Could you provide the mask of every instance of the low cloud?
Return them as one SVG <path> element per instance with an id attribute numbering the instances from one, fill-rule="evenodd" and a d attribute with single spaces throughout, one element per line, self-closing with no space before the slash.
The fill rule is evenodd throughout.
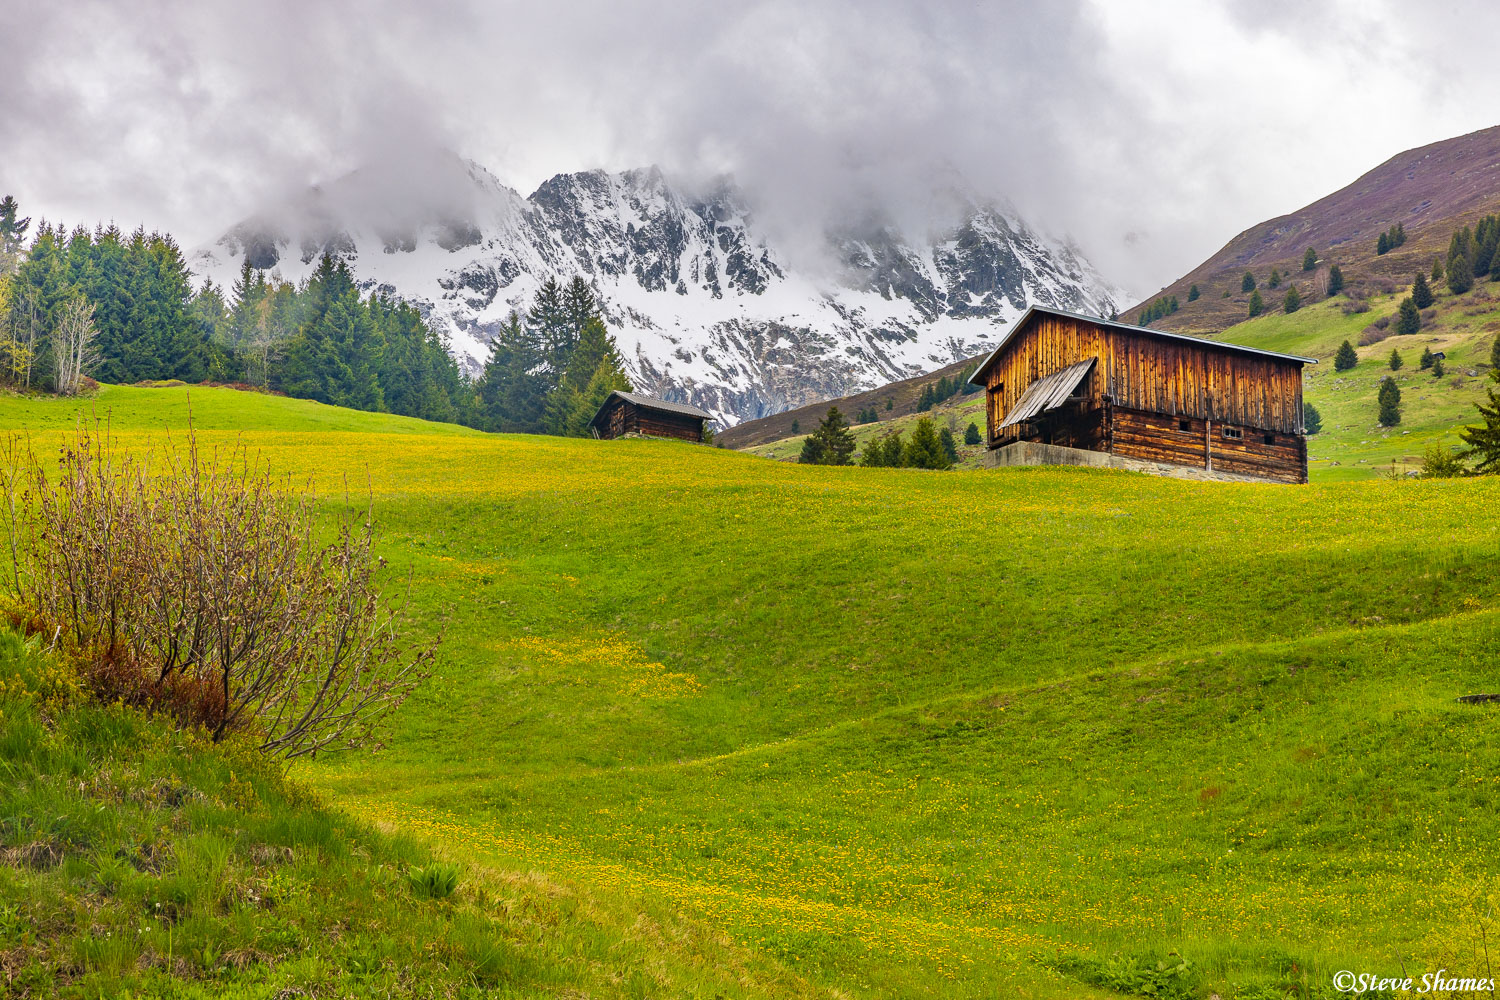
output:
<path id="1" fill-rule="evenodd" d="M 935 180 L 960 175 L 979 192 L 1009 200 L 1038 227 L 1075 238 L 1108 275 L 1145 295 L 1204 258 L 1241 229 L 1332 191 L 1400 149 L 1489 125 L 1485 52 L 1500 15 L 1485 3 L 1457 4 L 1445 22 L 1464 26 L 1457 34 L 1406 20 L 1392 4 L 1345 0 L 1321 7 L 1228 0 L 1073 0 L 1064 3 L 840 2 L 486 4 L 268 0 L 252 7 L 149 2 L 121 5 L 64 1 L 0 8 L 0 30 L 13 64 L 0 79 L 0 183 L 36 215 L 172 229 L 188 244 L 206 240 L 261 206 L 370 164 L 418 190 L 441 182 L 427 151 L 449 149 L 479 161 L 524 194 L 553 172 L 657 164 L 688 179 L 732 172 L 752 194 L 768 224 L 794 234 L 878 206 L 900 221 L 919 220 L 933 208 Z"/>

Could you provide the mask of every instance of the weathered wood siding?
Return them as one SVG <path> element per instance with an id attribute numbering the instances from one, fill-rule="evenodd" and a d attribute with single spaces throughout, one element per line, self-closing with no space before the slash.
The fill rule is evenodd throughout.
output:
<path id="1" fill-rule="evenodd" d="M 1299 362 L 1233 352 L 1207 341 L 1199 343 L 1164 338 L 1066 316 L 1035 315 L 986 371 L 988 440 L 991 449 L 1025 439 L 1155 461 L 1196 466 L 1290 482 L 1306 482 L 1306 444 L 1302 432 L 1302 371 Z M 1074 401 L 1036 421 L 998 430 L 1006 415 L 1032 382 L 1092 356 L 1098 362 L 1074 394 Z"/>
<path id="2" fill-rule="evenodd" d="M 1259 476 L 1285 482 L 1307 482 L 1305 438 L 1268 430 L 1207 420 L 1112 408 L 1107 417 L 1109 447 L 1102 449 L 1118 455 L 1151 461 L 1203 467 L 1230 473 Z"/>
<path id="3" fill-rule="evenodd" d="M 1038 315 L 986 373 L 989 396 L 988 420 L 992 447 L 1020 438 L 1011 432 L 997 440 L 996 427 L 1031 382 L 1091 355 L 1099 360 L 1080 390 L 1094 407 L 1110 404 L 1123 408 L 1197 419 L 1208 419 L 1299 436 L 1302 422 L 1301 369 L 1296 363 L 1236 353 L 1206 341 L 1201 344 L 1159 338 L 1067 317 Z"/>
<path id="4" fill-rule="evenodd" d="M 675 438 L 697 442 L 702 441 L 703 419 L 686 414 L 648 409 L 618 398 L 612 401 L 600 424 L 600 438 L 611 439 L 631 434 L 658 437 Z"/>

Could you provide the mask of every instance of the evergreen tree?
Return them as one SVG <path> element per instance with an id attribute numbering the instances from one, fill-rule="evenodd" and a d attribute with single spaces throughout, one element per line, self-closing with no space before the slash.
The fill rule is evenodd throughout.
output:
<path id="1" fill-rule="evenodd" d="M 827 464 L 823 440 L 817 433 L 812 433 L 805 438 L 798 458 L 799 463 L 813 465 Z"/>
<path id="2" fill-rule="evenodd" d="M 1297 311 L 1301 308 L 1302 302 L 1302 298 L 1295 285 L 1291 285 L 1288 289 L 1283 301 L 1283 308 L 1284 312 L 1289 314 Z"/>
<path id="3" fill-rule="evenodd" d="M 1431 271 L 1431 280 L 1435 283 L 1443 280 L 1444 274 L 1444 267 L 1441 259 L 1435 259 Z"/>
<path id="4" fill-rule="evenodd" d="M 1470 290 L 1473 284 L 1473 274 L 1467 256 L 1461 252 L 1452 257 L 1447 266 L 1447 281 L 1449 289 L 1455 294 L 1462 294 Z"/>
<path id="5" fill-rule="evenodd" d="M 1200 296 L 1200 290 L 1198 284 L 1192 284 L 1189 290 L 1188 297 L 1188 301 L 1191 302 L 1196 301 Z"/>
<path id="6" fill-rule="evenodd" d="M 893 468 L 903 467 L 906 449 L 902 437 L 902 432 L 898 430 L 884 437 L 884 465 Z"/>
<path id="7" fill-rule="evenodd" d="M 1243 276 L 1241 289 L 1242 293 L 1248 293 L 1256 289 L 1256 281 L 1253 275 L 1250 271 L 1246 271 Z"/>
<path id="8" fill-rule="evenodd" d="M 1500 371 L 1500 335 L 1497 335 L 1492 344 L 1490 359 L 1491 369 L 1492 373 Z"/>
<path id="9" fill-rule="evenodd" d="M 800 424 L 799 420 L 794 418 L 791 427 L 791 433 L 793 436 L 800 434 Z"/>
<path id="10" fill-rule="evenodd" d="M 1419 366 L 1419 370 L 1427 370 L 1431 368 L 1435 359 L 1429 347 L 1424 347 L 1423 351 L 1420 357 Z"/>
<path id="11" fill-rule="evenodd" d="M 1281 281 L 1281 276 L 1278 270 L 1273 268 L 1273 269 L 1267 283 L 1269 288 L 1274 289 L 1279 288 Z"/>
<path id="12" fill-rule="evenodd" d="M 566 367 L 573 343 L 573 333 L 562 289 L 554 278 L 549 278 L 538 290 L 526 319 L 527 326 L 540 347 L 547 370 L 549 389 L 557 386 Z"/>
<path id="13" fill-rule="evenodd" d="M 610 394 L 616 391 L 633 392 L 634 388 L 625 373 L 623 363 L 613 339 L 597 315 L 584 319 L 579 341 L 573 354 L 569 372 L 564 376 L 564 384 L 570 386 L 582 371 L 585 364 L 593 364 L 592 371 L 569 401 L 571 406 L 562 433 L 572 436 L 586 436 L 589 432 L 589 424 Z"/>
<path id="14" fill-rule="evenodd" d="M 1445 374 L 1445 370 L 1442 358 L 1435 358 L 1432 366 L 1431 373 L 1434 378 L 1441 378 Z"/>
<path id="15" fill-rule="evenodd" d="M 1327 288 L 1327 295 L 1332 296 L 1340 293 L 1344 286 L 1344 277 L 1340 266 L 1335 264 L 1330 266 L 1328 273 Z"/>
<path id="16" fill-rule="evenodd" d="M 951 462 L 943 449 L 936 427 L 930 418 L 925 417 L 919 420 L 904 450 L 903 463 L 906 467 L 925 469 L 943 470 L 951 468 Z"/>
<path id="17" fill-rule="evenodd" d="M 1425 309 L 1433 305 L 1435 298 L 1424 274 L 1418 273 L 1415 278 L 1412 288 L 1411 299 L 1418 309 Z"/>
<path id="18" fill-rule="evenodd" d="M 1358 362 L 1357 353 L 1349 341 L 1345 339 L 1340 346 L 1335 356 L 1334 367 L 1336 371 L 1345 371 L 1355 368 Z"/>
<path id="19" fill-rule="evenodd" d="M 1250 318 L 1254 318 L 1264 312 L 1265 306 L 1259 290 L 1255 290 L 1252 294 L 1249 303 L 1248 313 Z"/>
<path id="20" fill-rule="evenodd" d="M 26 240 L 26 234 L 31 221 L 29 217 L 19 217 L 19 206 L 13 196 L 7 195 L 0 202 L 0 277 L 6 277 L 14 273 L 18 267 L 22 258 Z"/>
<path id="21" fill-rule="evenodd" d="M 1466 427 L 1460 432 L 1460 437 L 1467 447 L 1460 457 L 1474 460 L 1473 471 L 1483 474 L 1500 473 L 1500 393 L 1493 384 L 1486 389 L 1487 401 L 1475 404 L 1482 420 L 1479 424 Z M 1500 368 L 1491 368 L 1490 379 L 1500 385 Z"/>
<path id="22" fill-rule="evenodd" d="M 1404 228 L 1404 223 L 1398 222 L 1394 228 L 1394 233 L 1391 245 L 1393 249 L 1402 245 L 1406 242 L 1406 234 Z"/>
<path id="23" fill-rule="evenodd" d="M 1388 232 L 1382 232 L 1378 238 L 1376 251 L 1378 255 L 1384 255 L 1390 251 L 1389 235 Z"/>
<path id="24" fill-rule="evenodd" d="M 885 407 L 886 411 L 889 412 L 893 409 L 893 400 L 891 397 L 887 397 Z"/>
<path id="25" fill-rule="evenodd" d="M 1393 347 L 1388 360 L 1388 366 L 1392 371 L 1396 371 L 1403 367 L 1404 362 L 1398 350 Z"/>
<path id="26" fill-rule="evenodd" d="M 982 443 L 981 433 L 975 422 L 971 422 L 966 429 L 964 439 L 964 443 L 969 446 L 978 445 Z"/>
<path id="27" fill-rule="evenodd" d="M 1386 376 L 1381 381 L 1377 397 L 1379 406 L 1378 421 L 1383 426 L 1389 427 L 1397 425 L 1401 420 L 1399 408 L 1402 394 L 1391 376 Z"/>
<path id="28" fill-rule="evenodd" d="M 535 433 L 540 431 L 547 391 L 547 381 L 538 371 L 543 364 L 543 350 L 533 334 L 513 311 L 495 336 L 482 374 L 476 386 L 477 421 L 482 429 L 501 432 Z"/>
<path id="29" fill-rule="evenodd" d="M 1320 432 L 1322 428 L 1321 414 L 1312 403 L 1304 401 L 1303 410 L 1303 421 L 1304 433 L 1308 435 L 1314 435 Z"/>
<path id="30" fill-rule="evenodd" d="M 957 443 L 950 427 L 944 426 L 939 431 L 939 444 L 950 465 L 956 463 L 958 459 Z"/>
<path id="31" fill-rule="evenodd" d="M 1402 300 L 1399 306 L 1396 327 L 1396 334 L 1401 335 L 1413 335 L 1421 329 L 1421 320 L 1420 313 L 1412 298 L 1408 297 Z"/>
<path id="32" fill-rule="evenodd" d="M 804 443 L 803 456 L 798 460 L 806 464 L 849 465 L 856 446 L 849 425 L 837 407 L 830 408 L 818 427 Z"/>
<path id="33" fill-rule="evenodd" d="M 1318 260 L 1318 255 L 1313 247 L 1308 247 L 1304 254 L 1302 265 L 1302 271 L 1307 272 L 1313 271 L 1316 268 Z"/>

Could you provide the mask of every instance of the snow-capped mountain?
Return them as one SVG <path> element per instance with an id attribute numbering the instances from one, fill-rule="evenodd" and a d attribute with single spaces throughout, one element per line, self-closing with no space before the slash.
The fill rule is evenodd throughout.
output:
<path id="1" fill-rule="evenodd" d="M 874 213 L 828 232 L 820 267 L 796 267 L 757 226 L 747 198 L 725 178 L 696 193 L 672 183 L 658 169 L 558 174 L 525 198 L 472 162 L 442 155 L 422 164 L 419 181 L 396 186 L 378 171 L 358 171 L 247 220 L 191 255 L 193 270 L 227 288 L 244 260 L 296 282 L 311 272 L 324 250 L 343 256 L 364 288 L 385 288 L 416 303 L 465 365 L 477 371 L 493 333 L 511 310 L 525 311 L 542 281 L 583 275 L 596 289 L 633 379 L 644 392 L 705 407 L 728 424 L 915 375 L 991 348 L 1007 324 L 1034 302 L 1104 316 L 1125 305 L 1126 294 L 1104 282 L 1075 247 L 1039 235 L 1006 206 L 944 186 L 949 223 L 917 236 Z"/>

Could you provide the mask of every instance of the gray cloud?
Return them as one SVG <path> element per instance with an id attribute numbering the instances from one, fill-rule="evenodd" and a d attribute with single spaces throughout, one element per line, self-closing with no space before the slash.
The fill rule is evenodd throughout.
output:
<path id="1" fill-rule="evenodd" d="M 366 163 L 421 184 L 425 149 L 450 148 L 475 159 L 524 192 L 553 172 L 657 163 L 688 178 L 733 171 L 780 225 L 811 224 L 875 201 L 898 216 L 925 212 L 940 165 L 958 171 L 982 192 L 1008 198 L 1040 227 L 1073 235 L 1107 273 L 1145 294 L 1195 264 L 1242 228 L 1331 191 L 1400 149 L 1491 124 L 1483 43 L 1500 25 L 1500 15 L 1485 3 L 1455 4 L 1442 20 L 1411 20 L 1397 4 L 1350 0 L 1321 5 L 1220 0 L 1069 0 L 1060 3 L 764 0 L 734 4 L 609 2 L 532 4 L 267 1 L 254 5 L 56 2 L 0 6 L 0 30 L 13 64 L 0 77 L 0 183 L 33 213 L 85 223 L 100 219 L 172 229 L 188 244 L 210 238 L 254 208 Z"/>

